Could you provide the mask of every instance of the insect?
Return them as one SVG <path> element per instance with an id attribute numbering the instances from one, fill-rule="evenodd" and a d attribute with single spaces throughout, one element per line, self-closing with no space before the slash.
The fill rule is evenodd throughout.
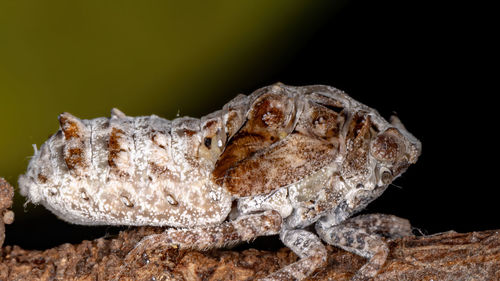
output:
<path id="1" fill-rule="evenodd" d="M 319 85 L 299 87 L 276 84 L 258 90 L 248 96 L 239 95 L 219 110 L 199 119 L 184 117 L 169 121 L 156 116 L 128 117 L 117 109 L 112 110 L 111 117 L 81 120 L 67 113 L 59 115 L 60 128 L 34 155 L 25 174 L 19 178 L 20 192 L 34 203 L 40 203 L 62 219 L 71 223 L 93 225 L 135 225 L 168 226 L 164 233 L 145 237 L 132 252 L 138 253 L 159 243 L 201 249 L 224 246 L 253 239 L 258 236 L 279 234 L 281 241 L 299 256 L 300 260 L 268 276 L 266 280 L 302 279 L 326 263 L 326 250 L 322 241 L 370 259 L 353 278 L 358 280 L 375 276 L 386 260 L 389 249 L 377 233 L 384 232 L 387 237 L 407 236 L 411 231 L 408 221 L 389 215 L 378 214 L 353 216 L 384 192 L 388 185 L 416 161 L 421 151 L 421 143 L 406 130 L 400 121 L 393 116 L 389 123 L 374 110 L 356 101 L 343 92 L 332 87 Z M 306 228 L 314 224 L 315 233 Z"/>

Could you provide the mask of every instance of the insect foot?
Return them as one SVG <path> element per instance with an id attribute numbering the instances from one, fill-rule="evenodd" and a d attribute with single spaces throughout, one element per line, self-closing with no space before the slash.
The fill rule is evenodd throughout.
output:
<path id="1" fill-rule="evenodd" d="M 43 205 L 63 220 L 76 224 L 101 225 L 168 226 L 164 233 L 144 238 L 127 257 L 127 262 L 149 249 L 161 246 L 203 249 L 226 246 L 254 239 L 259 236 L 279 234 L 281 240 L 302 259 L 270 275 L 267 280 L 304 279 L 326 263 L 326 252 L 322 241 L 368 258 L 367 264 L 361 268 L 355 279 L 369 278 L 376 275 L 387 257 L 387 248 L 379 234 L 396 237 L 410 234 L 408 221 L 386 215 L 353 216 L 382 194 L 390 184 L 418 159 L 422 145 L 403 125 L 399 119 L 393 117 L 390 122 L 381 117 L 376 110 L 360 103 L 338 89 L 322 85 L 295 87 L 278 83 L 258 90 L 247 96 L 238 95 L 219 110 L 199 118 L 184 117 L 168 120 L 155 116 L 130 117 L 115 108 L 111 112 L 111 117 L 82 120 L 68 113 L 59 115 L 60 129 L 44 143 L 31 159 L 26 173 L 19 178 L 20 191 L 30 202 Z"/>

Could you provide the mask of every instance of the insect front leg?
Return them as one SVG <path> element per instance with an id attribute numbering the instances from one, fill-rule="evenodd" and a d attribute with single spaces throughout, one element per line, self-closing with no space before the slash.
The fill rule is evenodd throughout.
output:
<path id="1" fill-rule="evenodd" d="M 161 246 L 170 247 L 177 246 L 181 248 L 186 248 L 204 250 L 211 248 L 218 248 L 244 241 L 248 241 L 260 236 L 273 235 L 278 233 L 281 228 L 282 223 L 282 219 L 279 213 L 275 211 L 266 211 L 259 214 L 245 215 L 233 221 L 225 222 L 219 225 L 202 227 L 188 228 L 170 228 L 159 234 L 150 235 L 146 237 L 137 244 L 134 249 L 127 254 L 125 261 L 128 265 L 138 256 L 150 249 L 156 248 Z"/>
<path id="2" fill-rule="evenodd" d="M 284 244 L 300 257 L 300 260 L 281 269 L 261 280 L 269 281 L 288 280 L 303 280 L 317 269 L 325 264 L 327 260 L 327 252 L 325 247 L 322 243 L 318 236 L 308 231 L 302 230 L 282 230 L 280 237 Z"/>
<path id="3" fill-rule="evenodd" d="M 369 259 L 369 261 L 354 275 L 353 280 L 365 280 L 374 277 L 382 267 L 385 262 L 389 252 L 388 246 L 382 238 L 382 236 L 394 238 L 411 235 L 411 224 L 406 220 L 392 215 L 376 214 L 369 214 L 351 218 L 337 225 L 329 226 L 323 222 L 328 220 L 319 221 L 316 225 L 316 230 L 319 236 L 327 243 L 341 248 L 347 251 L 352 252 Z"/>

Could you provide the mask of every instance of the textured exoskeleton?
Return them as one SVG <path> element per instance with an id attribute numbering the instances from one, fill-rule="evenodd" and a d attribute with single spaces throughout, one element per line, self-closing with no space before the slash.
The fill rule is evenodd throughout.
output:
<path id="1" fill-rule="evenodd" d="M 390 238 L 410 234 L 410 225 L 406 220 L 387 215 L 367 215 L 350 218 L 385 191 L 388 185 L 418 159 L 421 149 L 420 142 L 406 130 L 396 117 L 388 123 L 374 110 L 354 100 L 341 91 L 329 86 L 315 86 L 295 87 L 278 84 L 257 90 L 249 96 L 239 95 L 220 110 L 199 119 L 184 117 L 169 121 L 156 116 L 130 117 L 113 108 L 110 118 L 81 120 L 67 113 L 59 115 L 61 127 L 34 155 L 25 174 L 19 180 L 21 193 L 34 203 L 40 203 L 64 220 L 78 224 L 101 225 L 134 225 L 169 226 L 164 233 L 145 238 L 132 252 L 137 253 L 160 243 L 203 249 L 251 240 L 257 236 L 279 234 L 282 241 L 300 256 L 301 260 L 268 276 L 268 280 L 302 279 L 326 262 L 326 250 L 321 240 L 371 259 L 353 278 L 360 279 L 374 276 L 385 261 L 388 252 L 386 244 L 376 233 L 385 232 Z M 304 229 L 315 223 L 316 234 Z"/>

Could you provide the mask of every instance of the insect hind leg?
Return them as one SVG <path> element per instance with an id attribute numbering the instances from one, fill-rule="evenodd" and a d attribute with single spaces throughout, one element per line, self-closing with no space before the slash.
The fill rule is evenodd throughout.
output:
<path id="1" fill-rule="evenodd" d="M 130 264 L 139 256 L 149 250 L 160 247 L 178 247 L 182 249 L 189 249 L 206 250 L 212 248 L 219 248 L 254 239 L 259 236 L 273 235 L 278 233 L 281 228 L 282 219 L 279 213 L 275 211 L 267 211 L 262 213 L 242 216 L 233 221 L 225 222 L 219 225 L 193 228 L 181 228 L 177 229 L 173 228 L 166 229 L 163 233 L 150 235 L 144 238 L 127 255 L 125 259 L 125 264 Z"/>

